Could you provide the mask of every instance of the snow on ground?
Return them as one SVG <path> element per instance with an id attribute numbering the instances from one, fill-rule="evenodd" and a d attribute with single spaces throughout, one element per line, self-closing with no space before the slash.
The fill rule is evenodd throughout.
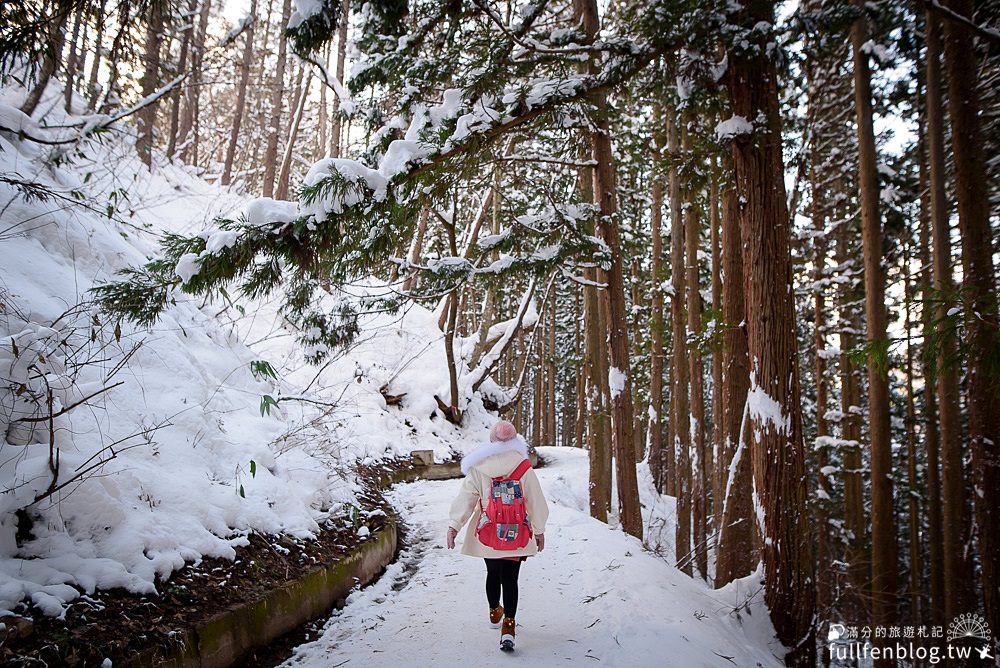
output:
<path id="1" fill-rule="evenodd" d="M 286 668 L 326 668 L 330 666 L 473 665 L 484 667 L 517 665 L 533 666 L 590 665 L 640 667 L 683 666 L 687 667 L 780 666 L 783 649 L 775 639 L 759 590 L 759 576 L 750 576 L 716 592 L 645 550 L 641 542 L 587 516 L 587 453 L 576 449 L 540 448 L 547 465 L 537 470 L 552 511 L 546 534 L 546 550 L 522 564 L 516 651 L 511 655 L 499 652 L 499 631 L 489 626 L 484 589 L 485 568 L 480 561 L 443 548 L 448 508 L 462 481 L 420 482 L 396 486 L 389 495 L 408 528 L 407 547 L 377 583 L 350 596 L 344 609 L 333 614 L 318 640 L 298 647 Z"/>

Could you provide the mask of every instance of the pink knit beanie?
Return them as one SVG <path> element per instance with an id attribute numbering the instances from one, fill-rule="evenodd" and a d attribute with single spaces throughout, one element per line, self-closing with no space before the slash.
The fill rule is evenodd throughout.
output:
<path id="1" fill-rule="evenodd" d="M 516 428 L 514 426 L 510 421 L 502 420 L 494 424 L 490 430 L 490 442 L 505 441 L 513 439 L 517 434 Z"/>

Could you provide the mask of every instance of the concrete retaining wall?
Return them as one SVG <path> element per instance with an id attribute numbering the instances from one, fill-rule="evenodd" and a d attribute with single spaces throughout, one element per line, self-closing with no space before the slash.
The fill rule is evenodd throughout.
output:
<path id="1" fill-rule="evenodd" d="M 128 659 L 124 664 L 132 668 L 151 668 L 158 665 L 173 668 L 226 668 L 237 664 L 249 651 L 266 645 L 312 620 L 329 613 L 340 599 L 344 599 L 355 586 L 368 584 L 375 580 L 392 561 L 397 551 L 399 538 L 397 517 L 390 510 L 386 525 L 358 548 L 333 564 L 319 568 L 296 580 L 291 581 L 256 600 L 228 609 L 196 627 L 182 630 L 176 637 L 176 645 L 170 648 L 150 648 Z M 385 489 L 394 484 L 422 479 L 441 480 L 462 476 L 457 463 L 411 465 L 377 476 L 374 482 L 379 489 Z"/>

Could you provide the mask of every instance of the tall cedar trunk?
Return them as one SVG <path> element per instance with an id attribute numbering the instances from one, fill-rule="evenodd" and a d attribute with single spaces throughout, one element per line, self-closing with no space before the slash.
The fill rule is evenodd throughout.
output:
<path id="1" fill-rule="evenodd" d="M 65 109 L 68 113 L 72 113 L 72 100 L 76 77 L 82 57 L 85 52 L 82 48 L 78 50 L 78 39 L 80 32 L 81 25 L 85 20 L 87 9 L 85 8 L 76 12 L 70 41 L 66 67 L 66 78 L 64 90 L 64 97 Z"/>
<path id="2" fill-rule="evenodd" d="M 754 121 L 755 132 L 741 136 L 733 143 L 734 177 L 740 209 L 741 237 L 744 249 L 744 288 L 747 300 L 748 351 L 751 362 L 751 398 L 748 402 L 748 422 L 756 493 L 763 515 L 762 553 L 765 573 L 765 598 L 778 639 L 789 648 L 785 660 L 789 666 L 816 666 L 814 614 L 815 598 L 811 535 L 806 518 L 806 485 L 790 250 L 790 231 L 784 187 L 777 75 L 766 45 L 767 35 L 758 36 L 757 26 L 774 24 L 774 3 L 767 0 L 750 0 L 736 14 L 736 19 L 754 45 L 749 49 L 730 50 L 727 83 L 733 115 Z M 778 416 L 762 408 L 761 402 L 777 404 Z"/>
<path id="3" fill-rule="evenodd" d="M 407 257 L 409 264 L 417 264 L 421 261 L 423 241 L 426 232 L 429 215 L 429 210 L 426 206 L 422 208 L 418 218 L 418 224 Z M 401 289 L 405 292 L 411 291 L 416 288 L 418 277 L 418 271 L 414 269 L 408 270 Z"/>
<path id="4" fill-rule="evenodd" d="M 675 165 L 681 160 L 681 149 L 675 113 L 671 113 L 668 125 L 668 147 L 674 167 L 671 173 L 671 277 L 672 365 L 671 421 L 674 426 L 674 441 L 671 445 L 674 453 L 673 494 L 677 498 L 676 507 L 675 558 L 679 567 L 690 576 L 692 571 L 689 558 L 691 541 L 691 510 L 692 500 L 690 456 L 690 415 L 688 399 L 689 385 L 689 368 L 687 356 L 685 300 L 686 290 L 684 218 L 680 201 L 680 184 Z"/>
<path id="5" fill-rule="evenodd" d="M 103 3 L 98 3 L 94 9 L 94 18 L 96 25 L 96 31 L 93 55 L 87 87 L 87 98 L 88 109 L 93 110 L 100 92 L 100 87 L 98 83 L 98 75 L 100 71 L 102 59 L 105 16 L 105 9 Z"/>
<path id="6" fill-rule="evenodd" d="M 449 386 L 450 396 L 447 404 L 439 398 L 435 397 L 440 408 L 447 419 L 454 424 L 461 424 L 462 415 L 459 406 L 459 393 L 457 369 L 457 364 L 454 352 L 454 341 L 458 320 L 458 299 L 450 299 L 448 322 L 444 334 L 445 351 L 449 375 Z M 450 249 L 453 256 L 457 255 L 457 245 L 455 228 L 453 224 L 446 226 Z M 460 289 L 456 287 L 453 291 Z"/>
<path id="7" fill-rule="evenodd" d="M 542 425 L 541 396 L 543 392 L 543 375 L 541 361 L 541 354 L 544 344 L 540 337 L 537 346 L 537 358 L 533 370 L 532 414 L 531 435 L 531 443 L 536 448 L 542 445 Z M 541 326 L 540 322 L 535 326 Z"/>
<path id="8" fill-rule="evenodd" d="M 865 308 L 868 353 L 869 419 L 871 483 L 871 599 L 872 621 L 874 625 L 888 628 L 896 623 L 897 574 L 896 529 L 893 495 L 888 376 L 886 368 L 888 355 L 886 330 L 885 281 L 882 265 L 882 235 L 879 205 L 880 197 L 874 136 L 870 73 L 867 55 L 861 50 L 868 39 L 867 18 L 863 15 L 852 25 L 851 36 L 853 55 L 856 111 L 859 142 L 859 177 L 864 264 Z"/>
<path id="9" fill-rule="evenodd" d="M 199 160 L 198 150 L 199 146 L 200 93 L 206 40 L 212 0 L 202 0 L 197 29 L 192 47 L 192 69 L 193 73 L 191 84 L 185 92 L 186 101 L 184 114 L 179 132 L 179 142 L 182 146 L 181 159 L 189 164 L 197 165 Z"/>
<path id="10" fill-rule="evenodd" d="M 118 27 L 110 51 L 108 62 L 108 82 L 100 106 L 100 113 L 108 113 L 113 105 L 118 102 L 117 89 L 119 85 L 119 70 L 126 41 L 126 36 L 131 34 L 133 17 L 130 12 L 132 8 L 130 3 L 120 3 L 118 7 Z M 91 102 L 91 108 L 97 108 L 96 99 Z"/>
<path id="11" fill-rule="evenodd" d="M 678 468 L 677 456 L 680 439 L 687 438 L 688 428 L 681 423 L 682 417 L 677 414 L 677 403 L 683 395 L 684 408 L 682 414 L 687 416 L 687 368 L 683 349 L 685 338 L 683 331 L 684 314 L 682 310 L 684 272 L 682 267 L 684 250 L 683 237 L 683 224 L 681 208 L 681 189 L 678 168 L 680 150 L 674 110 L 670 107 L 668 111 L 667 128 L 669 209 L 671 221 L 671 274 L 670 293 L 671 341 L 668 422 L 669 431 L 665 457 L 666 475 L 665 493 L 682 500 L 677 488 Z"/>
<path id="12" fill-rule="evenodd" d="M 186 14 L 184 16 L 185 27 L 182 39 L 178 65 L 178 71 L 184 74 L 186 70 L 195 28 L 195 18 L 197 10 L 197 0 L 189 0 Z M 168 157 L 173 157 L 176 150 L 180 120 L 180 112 L 182 97 L 182 90 L 177 90 L 170 94 L 170 115 L 167 148 L 166 152 Z"/>
<path id="13" fill-rule="evenodd" d="M 723 360 L 720 347 L 717 340 L 712 355 L 712 445 L 709 451 L 711 455 L 712 487 L 713 527 L 717 541 L 722 522 L 722 514 L 721 510 L 726 480 L 726 468 L 721 462 L 721 453 L 723 428 L 722 415 L 722 390 Z M 711 295 L 717 333 L 722 309 L 721 243 L 720 238 L 721 228 L 719 175 L 717 162 L 713 158 L 710 189 Z"/>
<path id="14" fill-rule="evenodd" d="M 591 516 L 603 522 L 607 522 L 611 499 L 610 443 L 606 436 L 609 420 L 607 408 L 607 377 L 602 332 L 606 331 L 602 309 L 600 290 L 594 285 L 603 279 L 602 272 L 592 267 L 584 270 L 588 284 L 584 289 L 585 336 L 586 354 L 587 445 L 589 452 L 589 506 Z M 593 170 L 584 166 L 579 171 L 580 192 L 582 201 L 589 202 L 594 200 Z M 589 151 L 581 150 L 585 158 Z"/>
<path id="15" fill-rule="evenodd" d="M 329 116 L 329 108 L 327 96 L 327 89 L 330 87 L 324 83 L 320 88 L 319 112 L 317 121 L 318 125 L 318 141 L 315 154 L 319 159 L 327 155 L 328 147 L 327 121 Z M 324 68 L 329 68 L 330 53 L 331 47 L 329 41 L 323 50 L 323 64 Z"/>
<path id="16" fill-rule="evenodd" d="M 550 321 L 548 341 L 548 350 L 547 369 L 548 385 L 546 399 L 546 426 L 547 436 L 546 445 L 558 446 L 557 438 L 556 403 L 557 369 L 556 360 L 557 355 L 556 344 L 557 323 L 556 302 L 556 290 L 553 290 L 549 305 L 550 309 Z"/>
<path id="17" fill-rule="evenodd" d="M 816 439 L 817 497 L 814 505 L 816 521 L 817 569 L 816 588 L 818 613 L 821 619 L 830 619 L 832 599 L 832 581 L 835 576 L 833 565 L 829 518 L 829 502 L 832 490 L 825 469 L 829 464 L 829 449 L 828 440 L 830 433 L 826 414 L 828 410 L 828 393 L 826 379 L 826 328 L 825 271 L 827 252 L 826 224 L 829 210 L 828 204 L 823 197 L 823 191 L 819 184 L 820 159 L 815 148 L 811 156 L 810 172 L 812 199 L 812 217 L 816 235 L 814 239 L 814 328 L 816 403 Z M 825 661 L 829 661 L 829 656 L 823 656 Z"/>
<path id="18" fill-rule="evenodd" d="M 848 274 L 846 284 L 840 296 L 841 324 L 840 334 L 841 433 L 841 446 L 844 490 L 845 553 L 848 575 L 842 606 L 850 619 L 860 624 L 868 620 L 867 609 L 863 602 L 868 579 L 867 568 L 869 563 L 865 538 L 863 468 L 860 441 L 860 418 L 855 411 L 860 402 L 858 372 L 850 354 L 855 344 L 854 332 L 859 328 L 850 306 L 859 300 L 853 276 L 854 259 L 851 244 L 855 231 L 844 216 L 846 207 L 838 207 L 839 228 L 837 234 L 837 263 Z M 843 193 L 843 181 L 837 180 L 837 193 Z"/>
<path id="19" fill-rule="evenodd" d="M 954 328 L 949 325 L 949 312 L 957 305 L 958 295 L 952 273 L 952 261 L 948 205 L 946 194 L 944 127 L 940 58 L 941 48 L 941 31 L 937 18 L 928 11 L 926 36 L 927 40 L 927 138 L 929 159 L 930 209 L 934 254 L 934 287 L 938 304 L 936 313 L 938 352 L 936 359 L 945 361 L 937 369 L 937 395 L 940 431 L 942 535 L 944 598 L 943 612 L 947 622 L 972 608 L 974 597 L 970 584 L 968 560 L 965 555 L 969 521 L 964 479 L 959 370 L 957 359 L 958 342 Z"/>
<path id="20" fill-rule="evenodd" d="M 735 579 L 750 575 L 757 562 L 754 545 L 752 458 L 742 431 L 749 384 L 749 361 L 745 323 L 746 315 L 743 287 L 744 266 L 737 195 L 733 186 L 724 189 L 722 217 L 722 297 L 724 326 L 721 352 L 723 369 L 722 388 L 722 434 L 718 467 L 725 472 L 726 480 L 720 503 L 722 520 L 718 541 L 715 585 L 720 588 Z M 732 172 L 731 160 L 725 159 L 723 165 Z M 738 451 L 740 460 L 733 463 Z"/>
<path id="21" fill-rule="evenodd" d="M 663 492 L 664 469 L 662 439 L 663 377 L 664 356 L 663 339 L 664 331 L 662 245 L 661 231 L 664 190 L 659 171 L 661 164 L 660 139 L 659 132 L 654 132 L 652 155 L 653 176 L 652 180 L 651 227 L 651 304 L 650 326 L 651 346 L 650 375 L 650 405 L 648 413 L 647 440 L 648 461 L 652 478 L 656 489 Z M 654 121 L 658 127 L 662 121 L 658 107 L 654 113 Z"/>
<path id="22" fill-rule="evenodd" d="M 904 261 L 905 334 L 907 340 L 906 359 L 906 402 L 907 488 L 909 578 L 910 618 L 916 625 L 922 618 L 921 609 L 922 579 L 922 547 L 920 539 L 920 531 L 921 521 L 919 503 L 919 488 L 917 455 L 916 416 L 914 396 L 914 380 L 912 325 L 911 310 L 914 304 L 910 268 L 912 249 L 912 243 L 908 243 Z"/>
<path id="23" fill-rule="evenodd" d="M 271 115 L 267 138 L 267 146 L 264 158 L 264 167 L 263 196 L 272 197 L 274 193 L 275 177 L 277 171 L 278 143 L 282 106 L 285 93 L 285 77 L 287 50 L 287 39 L 285 31 L 281 30 L 279 34 L 279 43 L 275 76 L 272 86 Z M 283 0 L 281 26 L 287 25 L 291 9 L 291 0 Z"/>
<path id="24" fill-rule="evenodd" d="M 155 92 L 159 85 L 160 67 L 160 53 L 167 7 L 165 0 L 153 0 L 148 7 L 149 14 L 144 58 L 145 68 L 142 80 L 142 96 L 146 97 Z M 158 103 L 153 103 L 145 106 L 138 114 L 138 136 L 136 148 L 142 161 L 148 166 L 152 166 L 152 152 Z"/>
<path id="25" fill-rule="evenodd" d="M 66 25 L 70 10 L 69 4 L 55 3 L 54 8 L 56 14 L 51 24 L 51 31 L 47 36 L 47 46 L 36 84 L 31 90 L 21 108 L 22 112 L 29 116 L 34 113 L 51 79 L 58 70 L 61 59 L 66 37 Z"/>
<path id="26" fill-rule="evenodd" d="M 345 68 L 347 36 L 349 16 L 349 0 L 341 0 L 341 14 L 338 29 L 338 44 L 336 72 L 337 79 L 343 86 L 343 80 Z M 339 158 L 342 139 L 342 119 L 339 113 L 335 113 L 333 120 L 330 138 L 330 155 L 335 158 Z"/>
<path id="27" fill-rule="evenodd" d="M 245 43 L 240 66 L 240 79 L 238 87 L 236 107 L 233 111 L 233 121 L 229 143 L 227 148 L 221 180 L 221 185 L 229 185 L 231 181 L 232 170 L 234 162 L 246 105 L 247 89 L 251 68 L 251 63 L 254 53 L 254 27 L 257 21 L 257 0 L 251 0 L 251 4 L 248 19 L 250 23 L 245 32 Z"/>
<path id="28" fill-rule="evenodd" d="M 968 357 L 969 435 L 972 452 L 972 467 L 976 525 L 978 530 L 981 581 L 987 622 L 993 630 L 1000 628 L 1000 537 L 996 528 L 1000 525 L 1000 328 L 998 324 L 998 297 L 993 262 L 993 245 L 982 134 L 980 128 L 977 71 L 979 59 L 974 47 L 975 36 L 965 24 L 950 19 L 944 24 L 945 58 L 948 75 L 948 106 L 952 130 L 951 136 L 958 215 L 962 239 L 963 287 L 969 292 L 964 301 Z M 972 0 L 948 0 L 945 5 L 961 16 L 974 17 Z"/>
<path id="29" fill-rule="evenodd" d="M 278 188 L 276 196 L 279 199 L 288 199 L 290 185 L 291 167 L 296 143 L 307 100 L 312 77 L 305 74 L 304 66 L 299 72 L 299 92 L 297 96 L 297 103 L 289 129 L 287 143 L 283 155 L 278 177 Z"/>
<path id="30" fill-rule="evenodd" d="M 691 532 L 694 554 L 693 560 L 702 578 L 707 578 L 706 526 L 707 519 L 706 498 L 708 488 L 705 463 L 703 361 L 700 349 L 696 343 L 688 347 L 688 356 L 690 391 L 690 445 L 691 491 L 692 503 Z M 690 201 L 684 211 L 685 229 L 686 270 L 687 336 L 694 336 L 701 331 L 701 306 L 698 253 L 700 242 L 700 209 L 695 201 Z M 686 155 L 692 156 L 689 134 L 684 129 L 683 140 Z"/>
<path id="31" fill-rule="evenodd" d="M 586 347 L 588 364 L 587 377 L 588 424 L 590 516 L 607 523 L 611 497 L 611 445 L 606 436 L 608 429 L 607 377 L 604 355 L 605 346 L 601 332 L 605 331 L 604 317 L 600 306 L 601 296 L 597 287 L 587 286 L 585 292 Z M 590 281 L 597 281 L 601 278 L 597 269 L 586 269 L 585 277 Z"/>
<path id="32" fill-rule="evenodd" d="M 609 250 L 610 258 L 605 296 L 609 317 L 608 323 L 609 374 L 615 374 L 616 380 L 610 391 L 612 440 L 619 505 L 619 520 L 623 531 L 641 539 L 643 528 L 637 482 L 633 436 L 633 404 L 623 269 L 624 260 L 621 245 L 616 196 L 615 172 L 607 112 L 606 94 L 600 91 L 593 99 L 597 114 L 591 137 L 595 167 L 594 188 L 601 214 L 599 233 Z M 597 35 L 600 26 L 596 0 L 580 0 L 584 31 L 591 40 Z"/>
<path id="33" fill-rule="evenodd" d="M 648 407 L 643 404 L 644 397 L 640 394 L 634 393 L 633 427 L 632 431 L 635 456 L 637 463 L 643 461 L 645 457 L 645 421 L 644 416 L 648 416 Z M 633 257 L 631 264 L 631 301 L 632 305 L 643 303 L 642 285 L 644 281 L 643 270 L 639 257 Z M 644 331 L 647 320 L 638 309 L 631 309 L 632 319 L 629 331 L 638 332 Z M 632 341 L 632 347 L 630 351 L 630 359 L 640 359 L 645 358 L 644 350 L 645 344 L 638 335 Z"/>
<path id="34" fill-rule="evenodd" d="M 575 367 L 576 387 L 575 393 L 576 409 L 574 424 L 574 437 L 570 445 L 583 449 L 586 436 L 587 407 L 585 362 L 580 358 Z M 583 286 L 577 286 L 575 291 L 574 308 L 574 320 L 575 350 L 578 354 L 585 351 L 584 344 L 584 329 L 586 325 L 583 306 Z"/>
<path id="35" fill-rule="evenodd" d="M 943 531 L 941 506 L 939 450 L 940 439 L 937 395 L 935 389 L 937 385 L 938 361 L 927 341 L 934 329 L 935 312 L 931 307 L 934 281 L 930 247 L 931 185 L 927 155 L 928 134 L 927 127 L 927 104 L 918 104 L 920 111 L 918 126 L 920 163 L 919 167 L 920 213 L 920 264 L 922 268 L 920 280 L 922 338 L 924 342 L 921 355 L 924 380 L 924 435 L 925 451 L 928 563 L 930 586 L 930 620 L 934 625 L 941 626 L 945 624 L 945 592 L 943 558 Z"/>

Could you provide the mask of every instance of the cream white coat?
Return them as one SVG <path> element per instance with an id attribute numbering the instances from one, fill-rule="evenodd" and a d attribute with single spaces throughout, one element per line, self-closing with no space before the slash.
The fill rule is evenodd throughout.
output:
<path id="1" fill-rule="evenodd" d="M 536 555 L 537 545 L 533 537 L 523 549 L 510 551 L 498 551 L 483 545 L 479 540 L 475 531 L 480 514 L 480 503 L 484 509 L 488 504 L 492 478 L 509 475 L 527 456 L 527 450 L 523 440 L 518 437 L 512 440 L 482 445 L 462 460 L 462 470 L 466 475 L 459 493 L 451 504 L 449 526 L 457 531 L 466 524 L 461 554 L 481 558 L 498 558 Z M 544 533 L 549 511 L 544 495 L 535 472 L 529 469 L 521 479 L 526 508 L 534 536 Z"/>

